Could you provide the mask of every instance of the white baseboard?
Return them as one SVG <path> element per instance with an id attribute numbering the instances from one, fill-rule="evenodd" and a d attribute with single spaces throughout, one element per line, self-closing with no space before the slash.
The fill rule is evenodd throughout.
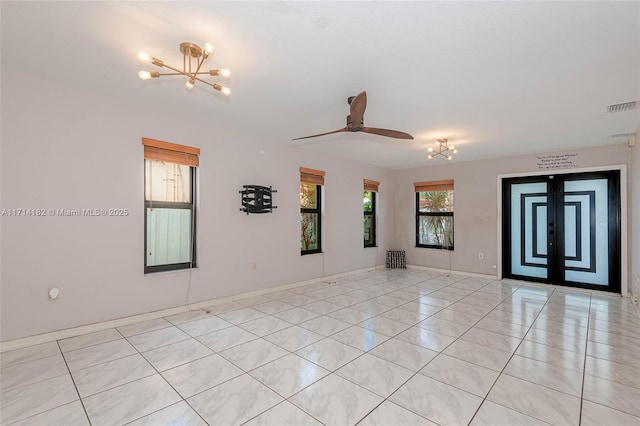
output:
<path id="1" fill-rule="evenodd" d="M 495 275 L 482 274 L 469 272 L 460 271 L 444 269 L 414 265 L 407 265 L 407 269 L 412 269 L 428 271 L 436 272 L 441 273 L 448 273 L 467 276 L 483 278 L 497 280 L 497 276 Z"/>
<path id="2" fill-rule="evenodd" d="M 213 299 L 181 306 L 131 316 L 77 327 L 30 336 L 0 343 L 0 353 L 35 345 L 104 330 L 168 316 L 201 309 L 221 304 L 294 288 L 320 282 L 326 282 L 348 276 L 384 268 L 384 264 L 368 268 L 345 272 L 323 277 L 256 290 L 221 298 Z"/>

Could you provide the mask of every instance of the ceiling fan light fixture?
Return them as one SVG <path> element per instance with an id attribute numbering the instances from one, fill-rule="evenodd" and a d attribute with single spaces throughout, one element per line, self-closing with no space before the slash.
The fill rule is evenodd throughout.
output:
<path id="1" fill-rule="evenodd" d="M 432 159 L 439 155 L 442 156 L 448 160 L 452 160 L 452 154 L 455 154 L 459 151 L 452 145 L 448 145 L 448 139 L 444 138 L 436 140 L 435 144 L 438 150 L 435 150 L 431 147 L 428 148 L 428 152 L 433 153 L 433 154 L 428 155 L 427 159 Z"/>
<path id="2" fill-rule="evenodd" d="M 154 65 L 160 67 L 165 67 L 174 72 L 165 73 L 144 71 L 140 71 L 138 75 L 140 79 L 145 80 L 162 76 L 171 76 L 182 75 L 188 78 L 185 84 L 188 89 L 192 89 L 196 81 L 206 84 L 223 93 L 229 95 L 231 90 L 218 84 L 207 81 L 199 76 L 206 74 L 210 76 L 218 76 L 229 77 L 231 73 L 227 68 L 204 71 L 200 71 L 205 60 L 211 55 L 214 50 L 213 44 L 205 42 L 204 49 L 194 43 L 184 42 L 180 44 L 179 49 L 183 56 L 183 66 L 181 70 L 165 64 L 162 60 L 152 57 L 144 52 L 139 52 L 137 56 L 140 60 Z"/>

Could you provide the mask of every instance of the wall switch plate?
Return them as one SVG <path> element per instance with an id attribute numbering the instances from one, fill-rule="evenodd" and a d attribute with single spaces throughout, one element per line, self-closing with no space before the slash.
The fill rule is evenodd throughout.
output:
<path id="1" fill-rule="evenodd" d="M 483 260 L 484 258 L 484 254 L 483 252 L 479 252 L 478 254 L 478 258 L 479 260 Z"/>

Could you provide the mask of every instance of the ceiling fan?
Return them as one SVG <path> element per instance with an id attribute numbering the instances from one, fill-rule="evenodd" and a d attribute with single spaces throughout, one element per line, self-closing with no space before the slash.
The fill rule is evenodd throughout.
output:
<path id="1" fill-rule="evenodd" d="M 365 90 L 356 96 L 352 96 L 347 99 L 347 101 L 350 106 L 350 113 L 347 117 L 347 123 L 346 127 L 336 130 L 324 133 L 292 139 L 294 140 L 298 140 L 316 137 L 331 134 L 343 132 L 363 132 L 388 137 L 402 139 L 414 139 L 410 134 L 394 130 L 368 127 L 364 126 L 363 118 L 367 103 L 366 92 Z"/>

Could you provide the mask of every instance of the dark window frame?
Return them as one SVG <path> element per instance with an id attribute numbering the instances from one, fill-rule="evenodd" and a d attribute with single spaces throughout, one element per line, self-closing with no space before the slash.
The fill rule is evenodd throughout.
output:
<path id="1" fill-rule="evenodd" d="M 416 247 L 423 248 L 427 248 L 444 249 L 453 251 L 455 244 L 455 227 L 454 212 L 420 212 L 420 192 L 435 192 L 433 191 L 423 191 L 415 193 L 415 204 L 416 220 L 415 224 L 416 242 Z M 419 240 L 420 217 L 424 217 L 442 217 L 446 216 L 451 217 L 452 226 L 451 230 L 452 244 L 451 246 L 427 244 L 421 244 Z"/>
<path id="2" fill-rule="evenodd" d="M 374 191 L 370 191 L 364 190 L 363 193 L 369 192 L 372 194 L 371 199 L 371 212 L 366 211 L 363 206 L 363 211 L 364 215 L 363 220 L 368 216 L 371 216 L 371 222 L 370 233 L 374 236 L 369 240 L 373 242 L 369 243 L 368 245 L 366 239 L 364 242 L 364 248 L 377 247 L 377 239 L 376 216 L 376 203 L 377 193 Z"/>
<path id="3" fill-rule="evenodd" d="M 304 213 L 317 214 L 317 227 L 316 232 L 317 244 L 317 248 L 309 250 L 303 250 L 301 246 L 301 256 L 312 254 L 322 253 L 322 217 L 321 213 L 322 199 L 322 185 L 316 184 L 316 208 L 303 208 L 302 205 L 300 209 L 301 215 Z"/>
<path id="4" fill-rule="evenodd" d="M 144 274 L 150 273 L 172 271 L 197 268 L 197 258 L 196 243 L 197 227 L 196 196 L 197 192 L 196 188 L 197 180 L 196 167 L 189 165 L 191 182 L 190 189 L 190 203 L 180 202 L 152 201 L 146 199 L 146 172 L 144 186 L 145 194 L 144 199 L 145 203 L 144 212 Z M 147 244 L 147 234 L 148 230 L 147 215 L 147 208 L 160 209 L 187 209 L 191 210 L 191 230 L 190 234 L 191 240 L 191 260 L 188 262 L 147 266 L 147 255 L 148 251 Z M 144 159 L 146 168 L 146 161 L 154 161 L 153 160 Z"/>

